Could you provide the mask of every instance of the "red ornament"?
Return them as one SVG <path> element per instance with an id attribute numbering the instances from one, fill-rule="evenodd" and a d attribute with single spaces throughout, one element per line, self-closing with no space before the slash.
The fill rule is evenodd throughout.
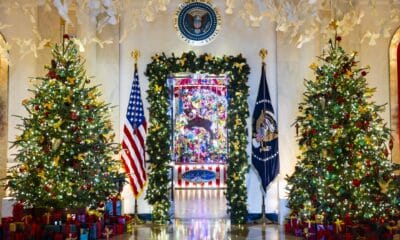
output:
<path id="1" fill-rule="evenodd" d="M 336 36 L 336 41 L 340 42 L 342 40 L 341 36 Z"/>
<path id="2" fill-rule="evenodd" d="M 327 167 L 327 171 L 331 172 L 335 170 L 334 169 L 333 165 L 329 164 Z"/>
<path id="3" fill-rule="evenodd" d="M 50 79 L 58 78 L 57 77 L 57 75 L 55 71 L 54 70 L 50 70 L 47 75 Z"/>
<path id="4" fill-rule="evenodd" d="M 366 165 L 367 167 L 371 167 L 371 160 L 369 159 L 366 160 Z"/>
<path id="5" fill-rule="evenodd" d="M 359 187 L 361 183 L 362 182 L 358 179 L 354 179 L 353 178 L 352 183 L 355 187 Z"/>
<path id="6" fill-rule="evenodd" d="M 72 120 L 77 120 L 78 118 L 78 116 L 76 112 L 71 112 L 70 116 Z"/>
<path id="7" fill-rule="evenodd" d="M 34 109 L 37 111 L 41 108 L 37 105 L 35 105 Z"/>
<path id="8" fill-rule="evenodd" d="M 71 37 L 67 34 L 64 34 L 63 37 L 63 39 L 65 39 L 69 40 L 70 38 Z"/>
<path id="9" fill-rule="evenodd" d="M 317 134 L 317 130 L 314 128 L 312 129 L 311 130 L 311 134 L 313 135 Z"/>
<path id="10" fill-rule="evenodd" d="M 340 77 L 339 76 L 339 74 L 338 73 L 334 73 L 333 77 L 336 78 Z"/>
<path id="11" fill-rule="evenodd" d="M 47 185 L 45 185 L 45 190 L 46 192 L 50 192 L 51 190 L 51 188 Z"/>
<path id="12" fill-rule="evenodd" d="M 90 105 L 86 105 L 83 107 L 87 110 L 90 110 L 91 108 L 91 106 Z"/>
<path id="13" fill-rule="evenodd" d="M 389 153 L 388 149 L 384 149 L 384 153 L 385 157 L 388 157 L 389 155 Z"/>
<path id="14" fill-rule="evenodd" d="M 49 112 L 45 112 L 44 114 L 46 118 L 47 117 L 49 116 Z"/>
<path id="15" fill-rule="evenodd" d="M 367 72 L 366 71 L 362 71 L 361 74 L 362 76 L 366 76 L 367 74 Z"/>
<path id="16" fill-rule="evenodd" d="M 337 124 L 333 124 L 332 127 L 332 129 L 337 129 L 342 127 L 342 126 Z"/>
<path id="17" fill-rule="evenodd" d="M 88 120 L 89 123 L 92 123 L 93 122 L 93 118 L 89 117 Z"/>
<path id="18" fill-rule="evenodd" d="M 362 129 L 363 127 L 363 122 L 361 121 L 357 121 L 356 123 L 356 127 Z"/>

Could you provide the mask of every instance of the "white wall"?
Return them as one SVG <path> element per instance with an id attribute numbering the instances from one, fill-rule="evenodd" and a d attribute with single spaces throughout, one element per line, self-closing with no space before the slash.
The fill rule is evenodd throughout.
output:
<path id="1" fill-rule="evenodd" d="M 225 15 L 223 1 L 214 1 L 222 16 L 222 26 L 219 34 L 214 41 L 204 47 L 194 47 L 187 44 L 179 38 L 174 28 L 174 16 L 179 0 L 172 0 L 167 11 L 159 14 L 154 22 L 138 24 L 122 44 L 118 44 L 122 29 L 131 21 L 130 15 L 123 16 L 121 26 L 107 27 L 101 35 L 105 39 L 111 39 L 115 42 L 102 48 L 98 46 L 90 45 L 83 54 L 86 59 L 87 74 L 95 77 L 92 82 L 102 84 L 103 98 L 117 107 L 112 114 L 112 118 L 118 142 L 132 82 L 133 62 L 130 54 L 132 50 L 137 49 L 142 53 L 138 64 L 141 89 L 145 107 L 145 113 L 148 119 L 147 98 L 148 81 L 143 73 L 154 54 L 164 52 L 168 55 L 172 53 L 179 55 L 190 50 L 194 50 L 197 54 L 208 53 L 217 56 L 242 54 L 247 60 L 252 70 L 249 76 L 250 95 L 248 100 L 250 113 L 253 109 L 260 77 L 261 61 L 258 53 L 261 48 L 268 48 L 267 69 L 267 77 L 272 101 L 278 116 L 281 172 L 277 180 L 272 182 L 267 193 L 267 212 L 278 212 L 278 195 L 283 198 L 282 190 L 278 190 L 278 180 L 283 180 L 286 174 L 291 174 L 294 168 L 298 151 L 295 134 L 295 128 L 291 126 L 297 114 L 297 108 L 304 90 L 303 79 L 313 77 L 308 65 L 314 63 L 326 41 L 318 38 L 304 45 L 299 49 L 290 44 L 285 36 L 276 33 L 274 24 L 263 21 L 260 28 L 250 28 L 236 15 Z M 350 38 L 344 37 L 343 45 L 348 51 L 357 50 L 360 54 L 360 65 L 371 65 L 371 71 L 367 77 L 372 86 L 377 86 L 378 90 L 375 98 L 379 104 L 389 102 L 388 39 L 378 40 L 377 46 L 371 47 L 365 42 L 360 45 L 361 31 L 375 21 L 376 16 L 370 15 L 366 9 L 366 23 L 352 33 Z M 21 104 L 22 100 L 30 96 L 27 90 L 30 86 L 29 77 L 42 75 L 43 64 L 49 62 L 48 53 L 39 53 L 39 58 L 35 59 L 32 55 L 27 55 L 22 60 L 14 45 L 10 52 L 12 64 L 10 68 L 9 88 L 9 130 L 8 138 L 11 142 L 16 136 L 15 125 L 19 122 L 11 115 L 25 115 L 26 113 Z M 17 37 L 34 39 L 29 21 L 23 13 L 13 11 L 11 15 L 0 14 L 0 22 L 11 22 L 14 27 L 1 30 L 7 40 Z M 258 180 L 252 168 L 247 179 L 249 213 L 261 212 L 261 194 Z M 78 37 L 83 38 L 96 26 L 88 20 L 78 27 Z M 129 187 L 125 187 L 124 194 L 126 212 L 133 212 L 133 198 Z M 145 203 L 143 194 L 139 201 L 139 213 L 150 213 L 150 206 Z M 377 14 L 386 14 L 385 4 L 381 3 L 377 9 Z M 54 32 L 56 28 L 46 29 L 42 27 L 41 32 Z M 389 122 L 389 110 L 382 116 Z M 8 156 L 10 160 L 14 151 L 10 150 Z M 251 119 L 248 119 L 248 128 L 251 129 Z M 248 153 L 251 157 L 251 147 L 249 143 Z M 281 189 L 283 181 L 279 185 Z"/>

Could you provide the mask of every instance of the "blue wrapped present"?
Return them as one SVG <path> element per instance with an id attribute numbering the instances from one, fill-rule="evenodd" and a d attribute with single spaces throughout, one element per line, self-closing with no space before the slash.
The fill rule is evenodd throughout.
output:
<path id="1" fill-rule="evenodd" d="M 97 224 L 93 224 L 89 229 L 89 239 L 92 240 L 96 240 L 97 238 Z"/>
<path id="2" fill-rule="evenodd" d="M 106 203 L 105 209 L 107 214 L 111 216 L 121 216 L 122 214 L 122 205 L 121 200 L 117 198 L 113 198 L 112 200 L 108 200 Z"/>
<path id="3" fill-rule="evenodd" d="M 88 240 L 89 238 L 89 229 L 87 228 L 81 228 L 80 235 L 79 239 L 82 240 Z"/>

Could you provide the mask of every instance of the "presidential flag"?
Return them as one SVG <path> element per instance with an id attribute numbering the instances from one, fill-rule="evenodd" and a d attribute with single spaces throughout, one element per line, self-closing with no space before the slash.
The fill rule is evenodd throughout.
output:
<path id="1" fill-rule="evenodd" d="M 271 102 L 265 71 L 265 62 L 262 66 L 261 78 L 256 102 L 252 118 L 252 163 L 260 177 L 262 187 L 265 193 L 267 187 L 271 181 L 273 181 L 276 176 L 279 172 L 279 162 L 278 139 L 278 128 L 273 108 Z"/>
<path id="2" fill-rule="evenodd" d="M 129 102 L 124 123 L 122 142 L 122 147 L 123 149 L 121 157 L 133 191 L 135 198 L 138 198 L 143 190 L 147 179 L 145 168 L 145 141 L 147 129 L 146 126 L 147 125 L 144 113 L 143 105 L 141 97 L 138 75 L 137 66 L 135 63 L 134 77 L 130 94 Z"/>

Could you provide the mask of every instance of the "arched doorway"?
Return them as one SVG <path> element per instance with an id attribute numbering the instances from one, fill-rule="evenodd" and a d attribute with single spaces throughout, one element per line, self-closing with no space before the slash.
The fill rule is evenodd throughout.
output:
<path id="1" fill-rule="evenodd" d="M 398 28 L 392 38 L 390 43 L 389 52 L 390 79 L 390 120 L 394 144 L 392 152 L 392 160 L 395 162 L 400 163 L 400 101 L 400 28 Z"/>
<path id="2" fill-rule="evenodd" d="M 8 55 L 5 38 L 0 34 L 0 180 L 6 176 L 7 162 L 8 131 L 7 132 L 8 126 L 8 67 L 9 69 L 8 59 L 7 55 Z M 1 186 L 0 191 L 0 196 L 1 200 L 5 195 L 5 191 Z M 2 214 L 0 209 L 0 215 Z"/>

